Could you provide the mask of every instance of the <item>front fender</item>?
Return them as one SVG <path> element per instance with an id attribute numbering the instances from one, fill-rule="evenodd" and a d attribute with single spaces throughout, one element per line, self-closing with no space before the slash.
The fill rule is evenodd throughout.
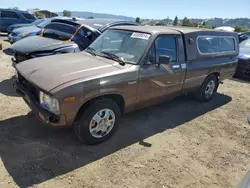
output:
<path id="1" fill-rule="evenodd" d="M 111 95 L 119 95 L 123 97 L 124 99 L 123 93 L 117 89 L 115 88 L 109 88 L 105 89 L 104 87 L 104 89 L 93 91 L 88 93 L 84 96 L 82 98 L 81 102 L 81 106 L 85 104 L 87 102 L 93 99 L 104 96 Z"/>

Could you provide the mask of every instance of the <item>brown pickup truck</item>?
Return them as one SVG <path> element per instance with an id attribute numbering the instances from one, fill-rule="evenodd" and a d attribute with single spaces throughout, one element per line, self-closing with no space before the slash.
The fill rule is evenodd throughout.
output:
<path id="1" fill-rule="evenodd" d="M 110 138 L 115 131 L 123 114 L 130 111 L 148 106 L 190 92 L 194 93 L 199 101 L 204 102 L 210 101 L 218 87 L 219 83 L 223 80 L 230 77 L 236 72 L 237 56 L 239 52 L 237 33 L 211 30 L 205 30 L 197 28 L 191 28 L 156 26 L 117 26 L 107 30 L 99 37 L 83 52 L 45 57 L 29 60 L 16 65 L 17 72 L 14 84 L 16 90 L 24 99 L 41 121 L 54 126 L 73 126 L 75 133 L 80 140 L 88 144 L 98 144 Z"/>

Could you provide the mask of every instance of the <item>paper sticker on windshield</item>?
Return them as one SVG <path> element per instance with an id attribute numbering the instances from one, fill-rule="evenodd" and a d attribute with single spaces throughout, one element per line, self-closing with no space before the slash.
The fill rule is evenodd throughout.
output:
<path id="1" fill-rule="evenodd" d="M 147 40 L 150 38 L 150 34 L 140 33 L 134 32 L 131 36 L 131 38 L 137 38 Z"/>

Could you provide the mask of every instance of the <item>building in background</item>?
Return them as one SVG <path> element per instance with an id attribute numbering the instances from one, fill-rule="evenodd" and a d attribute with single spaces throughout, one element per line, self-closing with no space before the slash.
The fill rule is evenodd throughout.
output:
<path id="1" fill-rule="evenodd" d="M 30 9 L 27 11 L 38 18 L 49 18 L 58 16 L 59 15 L 53 12 L 51 12 L 47 10 L 32 9 Z"/>

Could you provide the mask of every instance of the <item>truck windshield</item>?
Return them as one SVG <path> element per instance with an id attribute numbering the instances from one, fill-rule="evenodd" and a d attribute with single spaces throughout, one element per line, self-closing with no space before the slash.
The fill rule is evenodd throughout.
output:
<path id="1" fill-rule="evenodd" d="M 101 54 L 109 54 L 109 57 L 113 56 L 114 57 L 118 57 L 125 63 L 138 64 L 148 44 L 151 35 L 146 33 L 142 33 L 130 31 L 120 30 L 107 30 L 91 44 L 87 50 L 90 49 L 92 54 L 100 55 Z"/>

